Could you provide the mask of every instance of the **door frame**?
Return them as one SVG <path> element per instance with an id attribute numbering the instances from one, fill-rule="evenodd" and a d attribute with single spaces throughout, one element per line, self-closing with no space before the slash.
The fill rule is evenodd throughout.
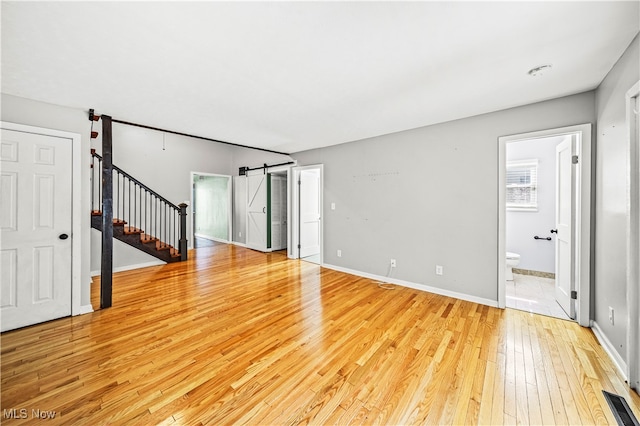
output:
<path id="1" fill-rule="evenodd" d="M 505 275 L 506 259 L 505 255 L 506 251 L 506 144 L 510 142 L 573 134 L 578 134 L 576 145 L 576 152 L 579 158 L 579 162 L 576 171 L 576 192 L 575 221 L 573 225 L 575 233 L 574 257 L 575 261 L 575 279 L 573 285 L 578 294 L 576 305 L 576 321 L 582 326 L 586 327 L 590 326 L 591 302 L 591 281 L 592 225 L 591 221 L 592 201 L 591 191 L 592 169 L 592 124 L 585 124 L 498 137 L 498 277 L 498 305 L 501 309 L 506 307 L 506 279 Z"/>
<path id="2" fill-rule="evenodd" d="M 288 257 L 292 259 L 300 259 L 300 254 L 299 244 L 300 238 L 300 203 L 298 190 L 301 170 L 319 170 L 320 175 L 319 184 L 320 209 L 321 213 L 320 221 L 320 265 L 324 265 L 324 206 L 323 202 L 324 194 L 324 175 L 323 164 L 315 164 L 317 165 L 299 166 L 291 167 L 292 179 L 287 180 L 289 185 L 292 181 L 290 193 L 292 202 L 290 203 L 291 208 L 289 213 L 291 217 L 289 224 L 290 248 L 288 251 Z"/>
<path id="3" fill-rule="evenodd" d="M 82 306 L 82 287 L 81 283 L 82 273 L 82 241 L 83 237 L 82 226 L 83 208 L 87 203 L 73 201 L 78 200 L 82 200 L 82 166 L 81 143 L 82 139 L 80 134 L 57 130 L 26 125 L 0 121 L 0 128 L 20 132 L 61 138 L 70 140 L 72 156 L 72 170 L 71 195 L 72 205 L 71 209 L 72 213 L 71 254 L 71 315 L 74 316 L 90 312 L 92 312 L 91 305 L 86 306 Z M 89 209 L 87 206 L 86 211 L 87 218 L 89 216 Z"/>
<path id="4" fill-rule="evenodd" d="M 188 234 L 191 236 L 189 248 L 195 248 L 195 217 L 193 212 L 195 207 L 194 192 L 194 177 L 197 175 L 219 177 L 224 177 L 229 179 L 227 189 L 228 220 L 228 233 L 229 239 L 225 240 L 213 238 L 214 241 L 225 243 L 231 243 L 233 235 L 233 202 L 232 204 L 233 196 L 233 182 L 232 176 L 226 175 L 202 172 L 196 172 L 192 171 L 190 174 L 190 205 L 192 214 L 191 225 L 191 232 Z"/>
<path id="5" fill-rule="evenodd" d="M 630 387 L 640 394 L 640 140 L 638 140 L 638 123 L 634 113 L 640 106 L 640 80 L 626 93 L 626 118 L 629 150 L 628 163 L 627 211 L 627 302 L 628 317 L 627 322 L 627 378 Z"/>

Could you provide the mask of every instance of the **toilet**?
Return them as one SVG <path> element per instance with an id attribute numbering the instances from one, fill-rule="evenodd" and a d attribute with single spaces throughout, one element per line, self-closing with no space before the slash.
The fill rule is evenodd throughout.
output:
<path id="1" fill-rule="evenodd" d="M 506 252 L 506 280 L 509 281 L 513 281 L 514 279 L 513 274 L 513 270 L 512 269 L 518 265 L 520 261 L 520 255 L 515 253 L 510 252 Z"/>

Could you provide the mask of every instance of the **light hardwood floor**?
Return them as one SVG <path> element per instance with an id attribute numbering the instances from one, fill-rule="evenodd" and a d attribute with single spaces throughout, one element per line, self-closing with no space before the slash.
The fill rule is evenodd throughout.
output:
<path id="1" fill-rule="evenodd" d="M 3 420 L 3 424 L 43 422 L 31 417 L 34 409 L 56 412 L 56 417 L 45 424 L 254 424 L 258 425 L 310 423 L 319 424 L 616 424 L 600 390 L 604 389 L 624 396 L 639 417 L 640 397 L 629 390 L 590 330 L 570 322 L 509 309 L 503 310 L 405 288 L 383 289 L 370 280 L 322 268 L 311 263 L 287 260 L 283 254 L 264 254 L 233 246 L 218 245 L 190 252 L 190 261 L 115 274 L 112 308 L 2 334 L 1 403 L 3 410 L 28 409 L 27 420 Z"/>

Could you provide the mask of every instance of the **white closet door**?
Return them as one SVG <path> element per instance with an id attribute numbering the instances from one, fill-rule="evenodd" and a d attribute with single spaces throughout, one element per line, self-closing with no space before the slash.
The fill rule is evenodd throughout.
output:
<path id="1" fill-rule="evenodd" d="M 71 277 L 72 185 L 71 172 L 72 144 L 69 139 L 4 129 L 1 134 L 0 213 L 0 294 L 1 330 L 4 331 L 71 315 Z"/>

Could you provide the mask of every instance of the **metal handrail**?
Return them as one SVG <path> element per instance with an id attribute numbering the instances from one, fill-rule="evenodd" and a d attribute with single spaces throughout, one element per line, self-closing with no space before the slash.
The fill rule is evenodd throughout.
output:
<path id="1" fill-rule="evenodd" d="M 180 208 L 147 186 L 135 178 L 125 171 L 113 164 L 112 168 L 129 179 L 154 195 L 178 211 Z M 98 158 L 101 162 L 102 157 L 98 154 L 92 151 L 92 156 Z"/>

